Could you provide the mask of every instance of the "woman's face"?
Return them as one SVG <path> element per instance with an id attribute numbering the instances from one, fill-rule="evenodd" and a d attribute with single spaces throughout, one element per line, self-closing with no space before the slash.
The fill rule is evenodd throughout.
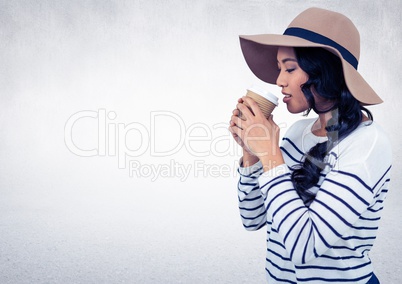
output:
<path id="1" fill-rule="evenodd" d="M 288 111 L 292 113 L 298 113 L 306 111 L 309 107 L 307 100 L 302 91 L 301 87 L 308 79 L 308 75 L 302 70 L 298 64 L 295 53 L 293 48 L 289 47 L 279 47 L 277 55 L 278 68 L 280 71 L 276 82 L 278 86 L 282 88 L 282 93 L 285 97 L 283 98 L 283 102 L 286 103 Z"/>

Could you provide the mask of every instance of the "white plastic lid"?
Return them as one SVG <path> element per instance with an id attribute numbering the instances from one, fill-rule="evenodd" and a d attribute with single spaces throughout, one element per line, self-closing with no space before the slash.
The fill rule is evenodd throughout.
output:
<path id="1" fill-rule="evenodd" d="M 253 92 L 265 98 L 270 101 L 276 105 L 278 105 L 278 97 L 277 97 L 273 94 L 270 92 L 269 92 L 258 86 L 253 85 L 253 86 L 247 89 L 248 90 Z"/>

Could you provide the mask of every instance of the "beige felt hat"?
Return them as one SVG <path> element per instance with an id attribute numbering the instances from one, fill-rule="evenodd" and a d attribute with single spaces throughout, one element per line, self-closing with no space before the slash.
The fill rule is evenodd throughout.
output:
<path id="1" fill-rule="evenodd" d="M 277 69 L 277 51 L 279 46 L 294 47 L 322 47 L 334 53 L 341 59 L 346 83 L 353 96 L 364 105 L 372 105 L 382 103 L 381 99 L 376 93 L 357 71 L 360 52 L 360 39 L 359 32 L 349 18 L 339 13 L 318 8 L 309 8 L 298 15 L 289 25 L 283 35 L 271 34 L 249 35 L 241 35 L 240 40 L 241 48 L 246 61 L 252 72 L 260 79 L 268 83 L 275 84 L 279 73 Z"/>

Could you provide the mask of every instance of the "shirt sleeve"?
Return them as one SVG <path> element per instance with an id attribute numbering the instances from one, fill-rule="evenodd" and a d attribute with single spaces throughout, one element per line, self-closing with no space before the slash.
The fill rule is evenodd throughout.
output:
<path id="1" fill-rule="evenodd" d="M 293 263 L 302 264 L 322 254 L 335 245 L 338 240 L 346 233 L 351 230 L 360 230 L 354 225 L 364 211 L 368 210 L 374 203 L 374 197 L 381 186 L 388 177 L 390 166 L 390 153 L 386 143 L 377 143 L 377 137 L 370 137 L 371 141 L 362 146 L 362 141 L 349 141 L 343 144 L 338 153 L 331 153 L 332 160 L 329 164 L 330 169 L 323 179 L 314 201 L 309 206 L 305 205 L 293 186 L 289 169 L 286 165 L 282 165 L 260 175 L 257 181 L 260 185 L 261 195 L 265 197 L 266 219 L 272 220 L 271 229 L 276 230 L 283 240 L 284 245 Z"/>
<path id="2" fill-rule="evenodd" d="M 240 214 L 243 225 L 245 229 L 250 231 L 257 230 L 263 227 L 266 223 L 266 209 L 264 203 L 264 199 L 261 193 L 258 178 L 263 172 L 261 162 L 257 162 L 257 163 L 249 167 L 242 167 L 242 160 L 240 160 L 240 166 L 238 169 L 240 176 L 238 183 L 238 194 L 239 206 Z"/>

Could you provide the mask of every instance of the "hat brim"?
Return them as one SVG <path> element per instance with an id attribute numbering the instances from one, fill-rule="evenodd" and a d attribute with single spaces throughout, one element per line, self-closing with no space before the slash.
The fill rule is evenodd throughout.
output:
<path id="1" fill-rule="evenodd" d="M 319 47 L 324 48 L 334 53 L 341 59 L 344 73 L 345 81 L 347 86 L 354 97 L 363 105 L 370 105 L 379 104 L 383 102 L 382 100 L 371 87 L 357 71 L 354 67 L 347 62 L 335 48 L 325 45 L 316 43 L 300 38 L 294 36 L 270 34 L 262 34 L 258 35 L 240 35 L 240 44 L 245 59 L 251 71 L 260 79 L 265 82 L 272 84 L 276 84 L 276 80 L 279 74 L 277 66 L 277 52 L 279 47 Z"/>

